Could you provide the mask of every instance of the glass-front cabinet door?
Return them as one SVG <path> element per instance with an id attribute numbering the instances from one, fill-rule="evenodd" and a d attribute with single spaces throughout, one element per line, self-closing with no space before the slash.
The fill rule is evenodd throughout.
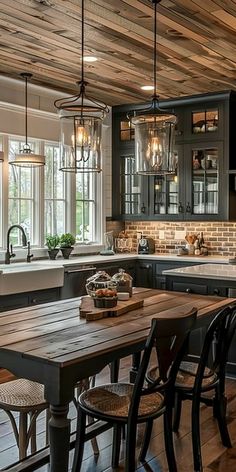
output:
<path id="1" fill-rule="evenodd" d="M 206 103 L 204 104 L 196 104 L 191 107 L 187 107 L 185 110 L 185 127 L 184 140 L 202 141 L 209 141 L 215 139 L 219 140 L 224 138 L 223 137 L 224 122 L 223 118 L 225 111 L 222 103 Z"/>
<path id="2" fill-rule="evenodd" d="M 164 215 L 177 215 L 179 212 L 179 178 L 176 172 L 176 175 L 156 176 L 151 179 L 150 187 L 151 191 L 150 194 L 152 199 L 153 199 L 152 203 L 153 209 L 153 216 Z"/>
<path id="3" fill-rule="evenodd" d="M 171 219 L 173 216 L 175 220 L 183 217 L 183 207 L 182 203 L 184 199 L 183 190 L 184 187 L 183 182 L 183 176 L 179 170 L 180 170 L 179 166 L 181 162 L 182 156 L 182 145 L 175 146 L 175 151 L 177 165 L 175 174 L 150 177 L 150 215 L 157 218 L 162 219 Z"/>
<path id="4" fill-rule="evenodd" d="M 191 118 L 192 133 L 201 135 L 203 134 L 215 132 L 218 130 L 219 112 L 218 108 L 209 108 L 199 111 L 192 111 L 192 120 Z"/>
<path id="5" fill-rule="evenodd" d="M 121 214 L 125 216 L 133 216 L 140 217 L 145 215 L 148 211 L 147 199 L 148 187 L 148 177 L 146 181 L 147 182 L 143 182 L 144 177 L 135 173 L 135 158 L 133 154 L 129 154 L 127 155 L 121 155 L 120 164 L 120 196 Z"/>
<path id="6" fill-rule="evenodd" d="M 201 219 L 202 216 L 206 216 L 213 217 L 210 219 L 217 219 L 217 217 L 221 212 L 220 194 L 223 199 L 222 188 L 222 181 L 220 181 L 220 175 L 222 180 L 223 168 L 223 146 L 221 142 L 216 143 L 207 143 L 206 145 L 190 144 L 185 146 L 185 150 L 184 157 L 190 160 L 191 169 L 189 173 L 189 178 L 186 174 L 186 186 L 185 209 L 186 217 L 200 217 L 196 219 Z"/>

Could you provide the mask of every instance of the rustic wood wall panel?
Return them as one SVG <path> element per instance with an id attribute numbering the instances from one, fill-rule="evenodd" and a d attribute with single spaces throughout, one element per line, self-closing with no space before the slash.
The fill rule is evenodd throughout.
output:
<path id="1" fill-rule="evenodd" d="M 236 4 L 234 0 L 163 0 L 158 6 L 158 91 L 161 98 L 177 97 L 185 95 L 229 89 L 236 89 L 236 56 L 235 52 L 236 24 Z M 33 83 L 71 93 L 77 89 L 76 82 L 80 79 L 81 13 L 81 0 L 0 0 L 0 74 L 15 78 L 19 78 L 19 73 L 25 71 L 33 73 Z M 153 66 L 153 9 L 151 0 L 85 0 L 85 42 L 86 54 L 98 56 L 98 62 L 85 65 L 85 76 L 89 83 L 89 92 L 111 105 L 133 102 L 140 102 L 150 98 L 150 94 L 141 90 L 140 85 L 152 84 Z"/>

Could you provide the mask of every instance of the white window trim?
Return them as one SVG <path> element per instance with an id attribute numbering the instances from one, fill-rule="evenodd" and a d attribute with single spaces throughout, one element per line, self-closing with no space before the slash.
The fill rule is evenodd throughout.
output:
<path id="1" fill-rule="evenodd" d="M 96 200 L 97 204 L 96 211 L 97 222 L 96 229 L 96 240 L 102 243 L 75 244 L 72 255 L 79 255 L 97 253 L 103 248 L 103 234 L 105 226 L 105 216 L 103 210 L 103 175 L 100 179 L 98 176 L 98 183 L 96 191 Z M 47 249 L 44 245 L 44 202 L 43 193 L 44 195 L 44 176 L 43 167 L 35 170 L 39 175 L 39 179 L 35 178 L 38 183 L 36 187 L 36 201 L 35 203 L 38 207 L 38 215 L 37 222 L 34 226 L 34 230 L 38 237 L 39 245 L 32 245 L 32 251 L 34 255 L 34 259 L 39 258 L 44 258 L 48 256 Z M 9 138 L 12 137 L 18 139 L 22 139 L 22 137 L 14 134 L 8 134 L 1 133 L 3 139 L 4 161 L 2 164 L 3 199 L 2 200 L 2 228 L 5 228 L 2 235 L 2 239 L 3 249 L 0 247 L 0 262 L 4 262 L 4 257 L 6 250 L 6 241 L 8 226 L 8 198 L 4 198 L 4 195 L 8 195 L 8 173 L 9 166 L 8 162 L 9 148 Z M 66 174 L 65 183 L 65 191 L 67 196 L 66 200 L 65 217 L 65 232 L 70 232 L 75 235 L 75 210 L 76 202 L 73 193 L 75 189 L 75 178 L 70 178 L 70 174 Z M 16 255 L 14 262 L 18 260 L 26 260 L 27 250 L 19 247 L 14 247 L 14 252 Z M 39 144 L 39 152 L 44 154 L 44 145 L 48 143 L 56 145 L 58 142 L 46 140 L 44 141 L 35 138 Z"/>

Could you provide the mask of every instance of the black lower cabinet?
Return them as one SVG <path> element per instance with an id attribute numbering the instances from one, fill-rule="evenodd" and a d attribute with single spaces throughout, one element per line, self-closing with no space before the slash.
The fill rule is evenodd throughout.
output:
<path id="1" fill-rule="evenodd" d="M 60 298 L 63 299 L 71 298 L 86 295 L 86 282 L 88 278 L 95 274 L 96 270 L 96 266 L 89 266 L 87 267 L 82 267 L 76 268 L 74 267 L 65 269 L 64 278 L 64 284 L 62 288 L 61 286 L 60 293 Z"/>
<path id="2" fill-rule="evenodd" d="M 136 265 L 136 261 L 131 259 L 130 261 L 121 260 L 120 262 L 112 262 L 111 260 L 111 263 L 105 262 L 103 265 L 102 263 L 96 264 L 96 270 L 101 270 L 106 272 L 111 276 L 112 276 L 117 273 L 120 269 L 124 269 L 133 279 L 133 285 L 135 285 Z"/>
<path id="3" fill-rule="evenodd" d="M 52 288 L 50 289 L 41 290 L 37 291 L 34 291 L 26 293 L 12 294 L 8 295 L 0 296 L 0 312 L 21 308 L 28 306 L 44 303 L 54 302 L 60 298 L 60 288 Z"/>
<path id="4" fill-rule="evenodd" d="M 1 312 L 9 310 L 11 310 L 28 306 L 28 294 L 24 294 L 20 293 L 19 294 L 15 294 L 7 295 L 0 296 L 0 310 Z"/>
<path id="5" fill-rule="evenodd" d="M 136 287 L 154 288 L 153 262 L 149 261 L 141 262 L 138 261 L 136 265 Z"/>
<path id="6" fill-rule="evenodd" d="M 173 290 L 182 292 L 193 293 L 211 296 L 229 297 L 236 298 L 236 281 L 232 281 L 228 282 L 224 280 L 203 279 L 199 278 L 168 275 L 166 278 L 166 286 L 167 290 Z M 191 335 L 189 345 L 189 350 L 190 356 L 193 361 L 197 359 L 202 346 L 206 330 L 206 327 L 194 331 Z M 236 377 L 236 334 L 235 334 L 229 351 L 227 367 L 226 369 L 227 375 Z"/>
<path id="7" fill-rule="evenodd" d="M 94 275 L 98 271 L 105 271 L 111 276 L 118 272 L 121 267 L 123 269 L 132 276 L 133 280 L 133 285 L 135 285 L 135 261 L 121 261 L 119 262 L 114 262 L 108 263 L 108 262 L 91 265 L 86 266 L 86 265 L 78 267 L 73 266 L 65 268 L 64 281 L 64 286 L 60 290 L 60 298 L 63 299 L 76 297 L 86 295 L 86 285 L 87 279 Z"/>

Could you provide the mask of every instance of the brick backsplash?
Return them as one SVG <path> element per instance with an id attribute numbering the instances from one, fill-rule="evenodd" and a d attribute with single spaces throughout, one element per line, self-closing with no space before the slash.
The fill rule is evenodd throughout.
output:
<path id="1" fill-rule="evenodd" d="M 162 222 L 146 221 L 142 222 L 136 221 L 125 222 L 125 229 L 128 234 L 128 236 L 132 238 L 134 251 L 137 251 L 137 232 L 141 232 L 143 236 L 150 237 L 155 240 L 155 252 L 159 254 L 164 253 L 177 253 L 177 246 L 186 244 L 185 239 L 176 239 L 176 231 L 184 231 L 185 233 L 198 233 L 203 232 L 204 239 L 210 255 L 235 256 L 236 254 L 236 222 Z"/>
<path id="2" fill-rule="evenodd" d="M 111 231 L 113 232 L 113 236 L 114 238 L 117 237 L 120 232 L 125 230 L 125 223 L 121 221 L 112 220 L 108 218 L 106 220 L 106 231 Z"/>

